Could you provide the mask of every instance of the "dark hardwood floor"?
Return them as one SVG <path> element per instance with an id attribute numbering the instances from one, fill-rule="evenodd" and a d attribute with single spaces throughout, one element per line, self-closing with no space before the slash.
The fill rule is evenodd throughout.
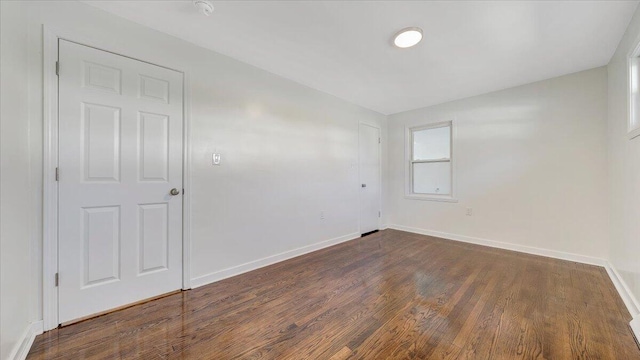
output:
<path id="1" fill-rule="evenodd" d="M 37 338 L 27 359 L 402 359 L 465 359 L 640 359 L 640 352 L 627 325 L 630 317 L 603 268 L 390 230 L 386 230 L 368 236 L 203 287 L 173 295 L 45 333 Z"/>

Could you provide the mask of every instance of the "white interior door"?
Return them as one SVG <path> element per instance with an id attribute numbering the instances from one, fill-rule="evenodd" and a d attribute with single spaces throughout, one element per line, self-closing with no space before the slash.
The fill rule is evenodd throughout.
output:
<path id="1" fill-rule="evenodd" d="M 380 130 L 372 126 L 364 124 L 360 124 L 359 129 L 359 167 L 360 189 L 360 231 L 362 234 L 379 229 L 381 188 L 380 179 Z"/>
<path id="2" fill-rule="evenodd" d="M 60 39 L 59 51 L 59 322 L 64 323 L 179 289 L 182 283 L 182 198 L 183 80 L 182 73 Z"/>

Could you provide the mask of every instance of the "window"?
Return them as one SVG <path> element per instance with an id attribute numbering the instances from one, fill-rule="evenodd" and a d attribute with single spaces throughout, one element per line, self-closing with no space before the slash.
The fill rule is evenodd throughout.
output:
<path id="1" fill-rule="evenodd" d="M 446 201 L 453 201 L 453 195 L 452 122 L 445 122 L 426 126 L 416 127 L 408 129 L 408 140 L 409 150 L 407 196 L 411 198 Z"/>
<path id="2" fill-rule="evenodd" d="M 629 109 L 628 134 L 630 139 L 640 135 L 640 39 L 637 45 L 633 51 L 629 54 L 628 65 L 629 86 L 628 95 Z"/>

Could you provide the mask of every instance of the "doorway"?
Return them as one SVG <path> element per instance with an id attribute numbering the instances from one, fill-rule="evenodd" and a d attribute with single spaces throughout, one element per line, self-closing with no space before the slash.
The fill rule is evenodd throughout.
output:
<path id="1" fill-rule="evenodd" d="M 379 229 L 381 212 L 381 177 L 380 154 L 380 129 L 370 125 L 361 123 L 359 126 L 359 164 L 360 194 L 359 198 L 360 206 L 359 223 L 360 221 L 360 233 L 365 234 Z"/>
<path id="2" fill-rule="evenodd" d="M 58 197 L 58 323 L 65 324 L 129 304 L 181 289 L 183 272 L 183 73 L 120 55 L 60 39 L 58 45 L 59 62 L 58 89 L 58 166 L 56 170 Z"/>

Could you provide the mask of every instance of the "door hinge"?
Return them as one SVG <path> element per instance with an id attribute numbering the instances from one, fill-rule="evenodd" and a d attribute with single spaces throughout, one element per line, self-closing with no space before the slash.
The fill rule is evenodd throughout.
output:
<path id="1" fill-rule="evenodd" d="M 182 192 L 183 196 L 185 194 L 185 190 L 183 187 Z"/>
<path id="2" fill-rule="evenodd" d="M 59 285 L 59 273 L 55 273 L 54 283 L 57 288 Z"/>
<path id="3" fill-rule="evenodd" d="M 381 217 L 381 211 L 378 212 L 378 217 Z"/>
<path id="4" fill-rule="evenodd" d="M 55 67 L 55 71 L 57 76 L 59 76 L 60 65 L 58 60 L 57 62 L 56 60 Z"/>
<path id="5" fill-rule="evenodd" d="M 377 139 L 379 140 L 378 142 L 380 145 L 381 141 L 381 138 Z"/>
<path id="6" fill-rule="evenodd" d="M 56 167 L 55 172 L 55 181 L 59 181 L 59 169 L 60 168 Z"/>

